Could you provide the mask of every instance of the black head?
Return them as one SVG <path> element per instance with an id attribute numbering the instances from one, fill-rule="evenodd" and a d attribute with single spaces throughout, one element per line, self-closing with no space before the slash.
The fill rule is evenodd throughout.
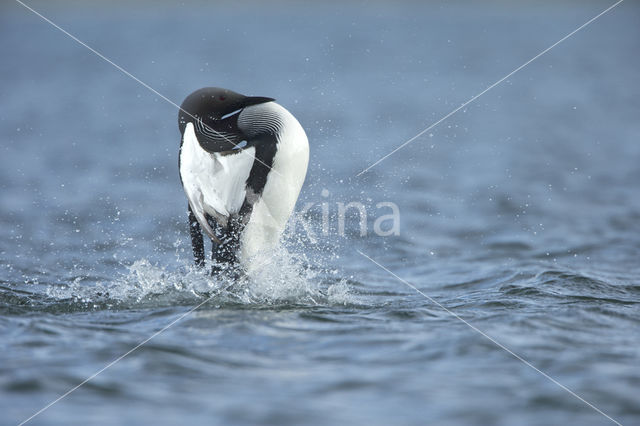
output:
<path id="1" fill-rule="evenodd" d="M 237 144 L 247 138 L 238 127 L 238 116 L 242 109 L 249 106 L 272 101 L 275 99 L 264 97 L 248 97 L 226 89 L 214 87 L 207 87 L 198 90 L 189 95 L 183 102 L 180 109 L 178 121 L 180 131 L 183 135 L 188 123 L 193 123 L 197 138 L 202 148 L 210 152 L 219 152 L 233 149 Z"/>

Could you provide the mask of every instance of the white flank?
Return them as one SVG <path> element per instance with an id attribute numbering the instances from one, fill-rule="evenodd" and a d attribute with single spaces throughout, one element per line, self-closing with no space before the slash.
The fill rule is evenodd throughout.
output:
<path id="1" fill-rule="evenodd" d="M 250 219 L 241 237 L 241 244 L 239 258 L 249 273 L 262 262 L 258 254 L 269 255 L 269 251 L 278 241 L 294 208 L 306 175 L 309 156 L 308 140 L 303 128 L 294 116 L 283 107 L 274 102 L 269 102 L 246 108 L 252 115 L 277 116 L 281 124 L 277 139 L 278 143 L 271 171 L 268 175 L 266 183 L 260 198 L 254 205 Z M 242 122 L 243 111 L 239 119 Z"/>

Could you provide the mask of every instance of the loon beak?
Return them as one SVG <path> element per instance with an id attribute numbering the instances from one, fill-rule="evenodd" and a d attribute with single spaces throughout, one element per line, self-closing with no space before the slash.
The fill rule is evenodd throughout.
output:
<path id="1" fill-rule="evenodd" d="M 245 107 L 264 103 L 268 102 L 275 101 L 275 99 L 267 97 L 246 97 L 243 101 L 243 107 Z"/>

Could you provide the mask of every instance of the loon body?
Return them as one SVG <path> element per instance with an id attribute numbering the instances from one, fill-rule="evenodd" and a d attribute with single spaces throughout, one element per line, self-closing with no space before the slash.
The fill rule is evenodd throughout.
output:
<path id="1" fill-rule="evenodd" d="M 204 266 L 204 247 L 202 231 L 212 240 L 212 259 L 214 263 L 214 272 L 231 267 L 250 271 L 256 255 L 267 251 L 276 245 L 293 210 L 306 174 L 309 152 L 307 135 L 295 117 L 271 98 L 246 96 L 221 88 L 209 87 L 198 90 L 187 97 L 183 103 L 179 115 L 179 127 L 182 134 L 179 162 L 181 180 L 188 199 L 190 231 L 196 265 Z"/>
<path id="2" fill-rule="evenodd" d="M 238 266 L 247 271 L 251 270 L 252 262 L 258 254 L 266 252 L 277 243 L 293 210 L 306 174 L 309 157 L 309 145 L 304 129 L 292 114 L 270 98 L 245 96 L 222 88 L 208 87 L 196 91 L 187 97 L 181 106 L 178 123 L 182 135 L 179 160 L 180 176 L 189 204 L 189 223 L 194 256 L 197 265 L 204 266 L 204 245 L 202 231 L 211 239 L 214 271 Z"/>

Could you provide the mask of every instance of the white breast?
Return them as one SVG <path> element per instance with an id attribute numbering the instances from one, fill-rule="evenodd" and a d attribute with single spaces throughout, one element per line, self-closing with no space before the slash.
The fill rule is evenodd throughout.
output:
<path id="1" fill-rule="evenodd" d="M 251 147 L 228 155 L 206 152 L 198 143 L 192 123 L 188 123 L 185 129 L 183 143 L 180 153 L 180 173 L 185 191 L 191 207 L 199 222 L 207 234 L 212 238 L 216 238 L 204 215 L 209 214 L 224 225 L 228 217 L 238 213 L 246 196 L 246 182 L 254 161 L 255 148 Z"/>

